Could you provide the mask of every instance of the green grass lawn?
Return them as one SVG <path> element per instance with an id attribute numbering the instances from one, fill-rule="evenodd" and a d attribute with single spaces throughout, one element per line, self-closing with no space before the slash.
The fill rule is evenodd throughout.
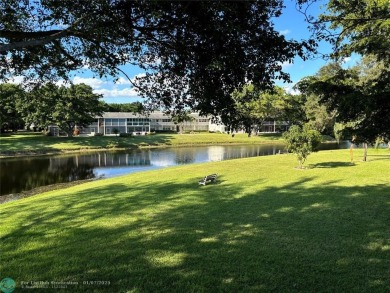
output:
<path id="1" fill-rule="evenodd" d="M 19 288 L 22 281 L 49 281 L 78 282 L 78 285 L 68 285 L 64 292 L 390 292 L 390 155 L 388 150 L 369 150 L 368 162 L 349 163 L 349 150 L 315 152 L 309 158 L 306 170 L 295 170 L 296 158 L 292 155 L 280 155 L 180 166 L 91 182 L 0 205 L 1 224 L 0 228 L 1 246 L 0 279 L 6 276 L 13 278 Z M 199 187 L 197 181 L 209 173 L 219 173 L 218 183 Z M 110 283 L 86 285 L 83 281 L 106 281 Z M 355 159 L 362 154 L 362 150 L 355 150 Z"/>
<path id="2" fill-rule="evenodd" d="M 88 150 L 108 148 L 129 148 L 151 146 L 180 146 L 206 144 L 252 144 L 279 141 L 283 142 L 280 134 L 265 134 L 260 136 L 256 136 L 248 138 L 246 134 L 236 134 L 234 138 L 226 134 L 207 133 L 185 134 L 159 134 L 143 136 L 125 137 L 106 136 L 86 137 L 74 137 L 70 138 L 64 137 L 51 137 L 35 134 L 36 135 L 28 134 L 17 134 L 0 136 L 0 155 L 11 155 L 27 153 L 54 153 L 63 151 L 82 150 Z"/>

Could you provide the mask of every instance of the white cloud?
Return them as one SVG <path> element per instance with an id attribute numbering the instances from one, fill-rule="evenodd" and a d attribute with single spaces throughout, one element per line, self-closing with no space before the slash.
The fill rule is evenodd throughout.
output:
<path id="1" fill-rule="evenodd" d="M 104 98 L 110 98 L 125 97 L 138 98 L 139 96 L 138 92 L 133 88 L 118 89 L 114 88 L 115 89 L 98 89 L 94 90 L 94 93 L 103 95 Z"/>
<path id="2" fill-rule="evenodd" d="M 5 82 L 18 85 L 20 84 L 25 85 L 29 82 L 27 80 L 27 83 L 24 76 L 14 76 Z M 60 87 L 61 86 L 70 86 L 70 84 L 64 80 L 62 79 L 60 79 L 55 81 L 54 80 L 54 84 Z M 48 82 L 46 81 L 42 84 L 46 84 Z"/>
<path id="3" fill-rule="evenodd" d="M 293 95 L 298 95 L 302 93 L 300 91 L 293 88 L 293 86 L 285 86 L 284 88 L 287 93 Z"/>
<path id="4" fill-rule="evenodd" d="M 15 76 L 11 78 L 8 82 L 12 84 L 22 84 L 24 80 L 24 77 L 22 76 Z"/>
<path id="5" fill-rule="evenodd" d="M 65 81 L 66 80 L 61 79 L 56 81 L 53 83 L 59 87 L 62 86 L 69 87 L 70 85 L 70 83 Z"/>
<path id="6" fill-rule="evenodd" d="M 109 80 L 104 80 L 97 78 L 88 78 L 77 76 L 73 77 L 73 83 L 76 84 L 84 83 L 92 87 L 94 93 L 98 94 L 103 95 L 103 98 L 139 98 L 139 95 L 135 88 L 131 86 L 132 84 L 128 79 L 122 76 L 114 83 L 113 81 Z M 131 78 L 131 81 L 134 81 L 136 77 L 142 77 L 146 75 L 145 73 L 139 73 Z"/>
<path id="7" fill-rule="evenodd" d="M 293 66 L 294 65 L 291 61 L 291 63 L 287 61 L 286 61 L 282 63 L 281 64 L 283 70 L 284 70 Z"/>
<path id="8" fill-rule="evenodd" d="M 127 78 L 121 77 L 115 82 L 115 84 L 120 85 L 132 85 L 136 79 L 137 78 L 141 78 L 147 75 L 144 73 L 140 73 L 136 75 L 129 81 Z"/>
<path id="9" fill-rule="evenodd" d="M 79 84 L 83 83 L 88 85 L 92 87 L 94 93 L 103 95 L 103 98 L 141 98 L 137 91 L 134 87 L 132 87 L 131 83 L 127 78 L 121 77 L 115 83 L 109 80 L 104 80 L 97 78 L 83 77 L 79 76 L 75 76 L 72 80 L 72 84 Z M 7 82 L 15 84 L 24 84 L 24 76 L 14 76 Z M 62 79 L 60 79 L 54 82 L 58 86 L 70 86 L 70 83 Z M 135 81 L 136 77 L 142 77 L 146 75 L 145 73 L 139 73 L 132 77 L 130 81 Z"/>
<path id="10" fill-rule="evenodd" d="M 105 83 L 103 80 L 94 78 L 85 78 L 77 76 L 75 78 L 74 76 L 73 83 L 75 84 L 79 84 L 83 83 L 88 85 L 95 89 L 102 87 Z"/>
<path id="11" fill-rule="evenodd" d="M 150 65 L 157 65 L 161 64 L 162 61 L 161 58 L 158 57 L 154 55 L 147 55 L 149 56 L 145 56 L 145 58 L 144 63 Z"/>
<path id="12" fill-rule="evenodd" d="M 127 78 L 121 77 L 115 82 L 115 84 L 120 85 L 130 85 L 131 83 Z"/>
<path id="13" fill-rule="evenodd" d="M 291 31 L 287 29 L 285 30 L 283 30 L 279 32 L 281 35 L 286 35 L 290 33 Z"/>
<path id="14" fill-rule="evenodd" d="M 146 76 L 146 73 L 140 73 L 136 75 L 135 75 L 132 80 L 135 80 L 137 78 L 141 78 Z"/>
<path id="15" fill-rule="evenodd" d="M 343 64 L 348 63 L 353 59 L 350 57 L 346 57 L 344 58 L 343 58 L 342 62 Z"/>

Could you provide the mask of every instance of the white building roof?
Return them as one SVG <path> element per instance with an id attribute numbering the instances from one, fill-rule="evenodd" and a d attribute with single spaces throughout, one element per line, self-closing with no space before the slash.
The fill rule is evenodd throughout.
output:
<path id="1" fill-rule="evenodd" d="M 133 118 L 144 117 L 146 116 L 137 113 L 127 112 L 106 112 L 100 117 L 103 118 Z"/>
<path id="2" fill-rule="evenodd" d="M 170 118 L 170 115 L 166 115 L 165 113 L 159 111 L 155 111 L 148 114 L 142 114 L 130 112 L 105 112 L 100 118 L 114 119 L 121 118 L 143 118 L 160 119 L 164 119 Z M 191 116 L 196 117 L 194 118 L 200 117 L 198 113 L 191 113 Z"/>

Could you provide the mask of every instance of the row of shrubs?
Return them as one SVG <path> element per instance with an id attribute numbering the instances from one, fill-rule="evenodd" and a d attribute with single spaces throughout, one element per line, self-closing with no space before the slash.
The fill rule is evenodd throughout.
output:
<path id="1" fill-rule="evenodd" d="M 168 133 L 177 134 L 177 132 L 175 131 L 171 131 L 166 130 L 162 131 L 153 131 L 149 133 L 145 133 L 145 135 L 153 135 L 157 133 Z M 135 135 L 133 133 L 132 133 L 113 133 L 116 135 L 120 137 L 131 137 Z M 209 131 L 186 131 L 182 133 L 190 134 L 199 133 L 205 133 Z M 102 136 L 105 134 L 101 133 L 95 133 L 94 136 Z M 222 133 L 218 131 L 217 131 L 217 133 Z M 136 135 L 140 135 L 141 133 L 137 134 Z"/>
<path id="2" fill-rule="evenodd" d="M 115 135 L 118 135 L 116 136 L 123 137 L 130 137 L 134 136 L 133 133 L 120 133 Z M 95 133 L 94 136 L 103 136 L 103 133 Z M 154 133 L 146 133 L 146 135 L 152 134 L 156 134 Z"/>

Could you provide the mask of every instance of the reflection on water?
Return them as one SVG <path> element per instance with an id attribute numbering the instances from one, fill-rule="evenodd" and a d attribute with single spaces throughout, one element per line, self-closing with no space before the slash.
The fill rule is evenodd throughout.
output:
<path id="1" fill-rule="evenodd" d="M 109 177 L 177 165 L 251 157 L 257 156 L 272 155 L 285 151 L 283 144 L 275 144 L 271 145 L 214 146 L 164 149 L 153 149 L 137 150 L 126 152 L 102 152 L 87 154 L 78 154 L 66 156 L 58 156 L 0 159 L 0 195 L 4 195 L 33 189 L 37 187 L 58 183 L 102 177 Z M 350 145 L 325 144 L 324 149 L 345 148 Z"/>

